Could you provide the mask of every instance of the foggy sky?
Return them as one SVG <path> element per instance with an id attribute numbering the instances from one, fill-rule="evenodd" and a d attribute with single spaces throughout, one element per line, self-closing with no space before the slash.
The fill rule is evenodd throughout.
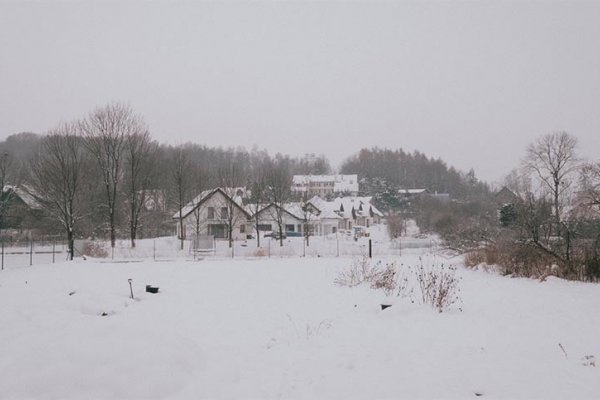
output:
<path id="1" fill-rule="evenodd" d="M 325 153 L 334 166 L 362 147 L 376 146 L 420 151 L 464 170 L 474 168 L 478 177 L 490 181 L 497 180 L 518 164 L 528 143 L 543 134 L 562 129 L 578 137 L 582 156 L 600 160 L 600 2 L 448 2 L 413 3 L 335 2 L 274 3 L 190 2 L 174 4 L 163 2 L 0 2 L 0 138 L 23 131 L 43 133 L 61 121 L 79 118 L 96 107 L 112 101 L 126 102 L 143 115 L 157 141 L 176 144 L 192 141 L 213 146 L 252 146 L 286 154 Z"/>

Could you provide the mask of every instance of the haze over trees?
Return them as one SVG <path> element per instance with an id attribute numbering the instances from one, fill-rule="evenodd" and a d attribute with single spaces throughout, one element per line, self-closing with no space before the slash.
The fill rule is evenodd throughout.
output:
<path id="1" fill-rule="evenodd" d="M 73 238 L 108 238 L 114 246 L 116 238 L 128 238 L 134 248 L 137 238 L 174 234 L 176 219 L 184 205 L 199 200 L 198 194 L 221 186 L 233 199 L 243 187 L 248 190 L 246 202 L 256 209 L 270 203 L 275 214 L 286 202 L 295 201 L 306 206 L 308 199 L 299 197 L 290 191 L 292 174 L 334 174 L 325 156 L 313 154 L 295 158 L 280 154 L 270 155 L 265 150 L 237 148 L 212 148 L 194 142 L 173 146 L 155 143 L 145 122 L 127 105 L 114 103 L 96 109 L 80 120 L 63 124 L 44 135 L 25 133 L 10 136 L 0 144 L 0 178 L 5 189 L 0 204 L 0 227 L 5 228 L 5 206 L 10 202 L 9 185 L 30 189 L 47 212 L 26 235 L 58 234 L 67 238 L 72 248 Z M 577 155 L 577 138 L 563 131 L 542 136 L 524 150 L 523 162 L 507 174 L 504 184 L 514 198 L 501 201 L 487 184 L 477 179 L 474 171 L 459 171 L 442 161 L 417 152 L 376 148 L 362 150 L 343 161 L 339 173 L 359 175 L 361 196 L 373 196 L 373 203 L 387 215 L 393 226 L 393 236 L 403 235 L 403 223 L 409 218 L 415 219 L 422 231 L 440 233 L 447 247 L 503 266 L 505 272 L 531 276 L 553 274 L 574 279 L 597 279 L 600 275 L 600 162 L 581 160 Z M 217 211 L 226 216 L 228 232 L 235 224 L 235 218 L 243 217 L 229 202 Z M 408 200 L 398 192 L 407 189 L 428 189 L 429 195 Z M 274 215 L 281 244 L 284 231 L 281 215 Z M 260 223 L 258 218 L 251 223 L 256 234 Z M 182 247 L 186 232 L 181 232 Z M 55 228 L 58 221 L 62 234 Z M 196 217 L 201 218 L 199 207 Z"/>

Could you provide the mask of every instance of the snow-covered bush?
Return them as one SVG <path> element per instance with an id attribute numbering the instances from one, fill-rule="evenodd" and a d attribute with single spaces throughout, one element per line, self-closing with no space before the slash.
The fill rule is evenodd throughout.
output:
<path id="1" fill-rule="evenodd" d="M 107 258 L 109 255 L 108 248 L 107 250 L 106 245 L 104 242 L 86 241 L 84 244 L 82 253 L 83 255 L 95 258 Z"/>
<path id="2" fill-rule="evenodd" d="M 373 279 L 371 282 L 371 288 L 375 289 L 379 289 L 383 290 L 386 295 L 389 296 L 393 294 L 398 286 L 397 275 L 397 270 L 396 266 L 394 262 L 388 262 L 382 270 L 377 273 L 373 275 Z M 379 262 L 376 266 L 380 266 Z"/>
<path id="3" fill-rule="evenodd" d="M 466 254 L 464 258 L 464 262 L 465 266 L 470 267 L 475 267 L 481 264 L 486 263 L 487 263 L 487 259 L 486 254 L 483 250 L 475 250 Z"/>
<path id="4" fill-rule="evenodd" d="M 378 278 L 381 273 L 379 266 L 379 264 L 371 265 L 370 259 L 366 256 L 362 256 L 362 257 L 354 259 L 349 269 L 340 272 L 334 281 L 335 284 L 341 286 L 346 286 L 351 287 L 359 285 L 364 282 L 373 282 Z"/>
<path id="5" fill-rule="evenodd" d="M 442 312 L 457 303 L 461 303 L 459 283 L 461 278 L 456 276 L 456 267 L 451 265 L 447 266 L 443 264 L 436 265 L 435 261 L 431 266 L 425 266 L 421 260 L 420 264 L 415 268 L 415 274 L 420 291 L 423 304 L 428 304 L 435 308 L 440 312 Z"/>
<path id="6" fill-rule="evenodd" d="M 377 290 L 383 290 L 386 296 L 396 295 L 403 298 L 408 297 L 411 302 L 415 302 L 415 291 L 421 295 L 422 303 L 429 305 L 442 312 L 454 305 L 461 303 L 459 283 L 461 278 L 456 275 L 456 267 L 451 265 L 438 264 L 434 261 L 431 265 L 426 266 L 421 259 L 417 266 L 405 266 L 401 263 L 399 268 L 394 260 L 383 264 L 380 260 L 373 265 L 368 257 L 362 257 L 354 260 L 349 269 L 340 272 L 334 281 L 336 285 L 352 287 L 365 283 L 369 283 L 371 288 Z"/>

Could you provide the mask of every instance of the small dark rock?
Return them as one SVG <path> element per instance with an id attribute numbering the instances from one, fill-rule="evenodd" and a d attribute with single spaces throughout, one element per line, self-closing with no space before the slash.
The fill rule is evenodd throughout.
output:
<path id="1" fill-rule="evenodd" d="M 381 310 L 384 310 L 392 306 L 391 304 L 381 304 Z"/>

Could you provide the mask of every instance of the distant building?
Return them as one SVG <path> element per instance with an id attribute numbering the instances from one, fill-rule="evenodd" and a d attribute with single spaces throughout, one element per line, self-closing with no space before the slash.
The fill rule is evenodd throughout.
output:
<path id="1" fill-rule="evenodd" d="M 519 198 L 516 194 L 505 186 L 500 190 L 494 194 L 494 198 L 497 203 L 501 205 L 505 204 L 509 204 L 518 202 Z"/>
<path id="2" fill-rule="evenodd" d="M 429 195 L 430 193 L 429 189 L 423 188 L 413 188 L 411 189 L 399 189 L 398 192 L 399 197 L 404 198 L 413 198 L 425 195 Z"/>
<path id="3" fill-rule="evenodd" d="M 293 175 L 292 190 L 297 195 L 319 196 L 324 197 L 336 194 L 343 194 L 353 196 L 357 196 L 359 191 L 358 175 Z"/>

